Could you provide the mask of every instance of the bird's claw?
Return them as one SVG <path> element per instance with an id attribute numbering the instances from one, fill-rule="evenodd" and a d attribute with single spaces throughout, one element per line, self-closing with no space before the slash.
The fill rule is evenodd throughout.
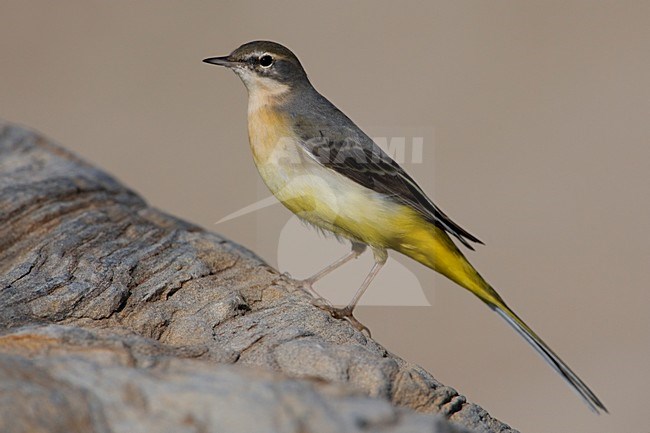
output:
<path id="1" fill-rule="evenodd" d="M 354 317 L 352 308 L 347 307 L 341 308 L 337 308 L 333 307 L 330 303 L 322 298 L 319 298 L 326 302 L 325 303 L 313 304 L 328 312 L 333 317 L 337 319 L 342 319 L 346 320 L 353 326 L 358 330 L 363 333 L 367 334 L 368 337 L 371 337 L 371 333 L 368 327 L 367 327 L 360 322 Z M 314 301 L 320 301 L 318 299 Z"/>
<path id="2" fill-rule="evenodd" d="M 353 309 L 349 306 L 342 308 L 336 308 L 326 299 L 319 295 L 313 288 L 313 281 L 309 279 L 299 281 L 299 285 L 302 290 L 313 297 L 311 304 L 329 313 L 333 317 L 337 319 L 342 319 L 346 320 L 353 326 L 362 333 L 366 333 L 368 337 L 371 337 L 371 333 L 368 327 L 367 327 L 357 320 L 353 315 Z"/>

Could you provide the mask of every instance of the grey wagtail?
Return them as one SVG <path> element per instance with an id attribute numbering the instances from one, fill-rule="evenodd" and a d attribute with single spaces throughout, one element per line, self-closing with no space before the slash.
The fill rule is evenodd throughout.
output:
<path id="1" fill-rule="evenodd" d="M 442 274 L 474 294 L 507 321 L 568 383 L 596 413 L 607 411 L 604 405 L 580 378 L 509 308 L 501 297 L 479 274 L 453 242 L 450 235 L 472 250 L 470 242 L 482 242 L 455 223 L 431 201 L 414 180 L 339 109 L 314 89 L 297 57 L 287 48 L 274 42 L 255 41 L 244 44 L 227 56 L 208 58 L 204 62 L 227 67 L 238 75 L 248 89 L 248 133 L 255 165 L 268 188 L 285 206 L 303 220 L 319 229 L 351 242 L 352 251 L 303 282 L 303 286 L 313 293 L 312 285 L 322 277 L 361 254 L 370 246 L 376 262 L 350 302 L 345 308 L 334 308 L 321 298 L 317 304 L 337 318 L 346 318 L 360 330 L 368 330 L 353 317 L 354 307 L 388 258 L 387 249 L 395 250 Z"/>

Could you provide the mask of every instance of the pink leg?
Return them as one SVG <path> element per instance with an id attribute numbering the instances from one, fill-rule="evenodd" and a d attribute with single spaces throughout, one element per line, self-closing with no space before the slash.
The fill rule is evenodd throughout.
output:
<path id="1" fill-rule="evenodd" d="M 379 272 L 387 260 L 387 254 L 385 250 L 379 250 L 373 249 L 375 257 L 375 263 L 361 285 L 348 305 L 343 308 L 336 308 L 329 305 L 319 305 L 319 307 L 329 312 L 333 317 L 341 319 L 346 319 L 361 332 L 366 331 L 370 337 L 370 330 L 362 324 L 353 316 L 353 312 L 358 302 L 370 284 Z"/>
<path id="2" fill-rule="evenodd" d="M 328 274 L 350 261 L 360 256 L 368 246 L 359 243 L 353 242 L 351 252 L 342 257 L 310 277 L 301 281 L 303 288 L 313 296 L 319 299 L 323 299 L 313 288 L 313 284 Z"/>

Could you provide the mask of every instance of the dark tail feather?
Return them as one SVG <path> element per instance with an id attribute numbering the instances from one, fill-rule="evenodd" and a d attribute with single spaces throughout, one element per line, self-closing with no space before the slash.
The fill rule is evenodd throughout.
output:
<path id="1" fill-rule="evenodd" d="M 599 399 L 589 388 L 534 332 L 511 310 L 504 304 L 500 306 L 487 304 L 496 312 L 523 337 L 527 340 L 555 371 L 557 371 L 585 402 L 589 406 L 591 410 L 598 414 L 602 411 L 608 413 L 607 409 Z"/>

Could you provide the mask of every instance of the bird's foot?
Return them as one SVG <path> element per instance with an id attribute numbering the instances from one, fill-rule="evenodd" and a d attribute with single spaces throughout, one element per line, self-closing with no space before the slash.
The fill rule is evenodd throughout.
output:
<path id="1" fill-rule="evenodd" d="M 349 306 L 342 308 L 335 308 L 330 302 L 315 291 L 313 287 L 314 280 L 308 279 L 299 281 L 299 285 L 302 290 L 313 297 L 311 304 L 329 313 L 334 318 L 347 320 L 351 324 L 358 330 L 366 333 L 369 338 L 371 335 L 369 328 L 364 325 L 353 316 L 353 309 Z"/>
<path id="2" fill-rule="evenodd" d="M 328 301 L 324 300 L 325 304 L 313 304 L 330 313 L 331 316 L 337 319 L 342 319 L 346 320 L 353 326 L 362 333 L 366 333 L 368 337 L 371 337 L 371 333 L 368 327 L 364 325 L 355 318 L 353 314 L 353 309 L 348 306 L 343 308 L 336 308 L 331 305 Z M 320 300 L 316 299 L 315 302 Z"/>

